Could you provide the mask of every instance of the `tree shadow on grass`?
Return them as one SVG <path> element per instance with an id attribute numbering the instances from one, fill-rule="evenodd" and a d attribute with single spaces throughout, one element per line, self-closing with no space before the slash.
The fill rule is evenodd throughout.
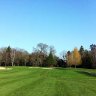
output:
<path id="1" fill-rule="evenodd" d="M 56 67 L 53 69 L 64 70 L 68 70 L 68 68 L 60 67 Z"/>
<path id="2" fill-rule="evenodd" d="M 96 73 L 93 73 L 85 71 L 75 71 L 78 73 L 83 74 L 89 76 L 96 77 Z"/>

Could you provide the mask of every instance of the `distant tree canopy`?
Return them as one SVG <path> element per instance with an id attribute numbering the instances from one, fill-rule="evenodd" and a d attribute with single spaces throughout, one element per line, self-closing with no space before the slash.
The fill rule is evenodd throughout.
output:
<path id="1" fill-rule="evenodd" d="M 73 64 L 73 54 L 69 51 L 68 51 L 66 56 L 67 64 L 67 65 L 71 67 Z"/>
<path id="2" fill-rule="evenodd" d="M 3 66 L 32 66 L 49 67 L 72 67 L 89 68 L 96 68 L 96 45 L 94 44 L 90 45 L 90 49 L 92 50 L 86 50 L 82 45 L 79 50 L 76 48 L 74 48 L 74 50 L 66 52 L 67 51 L 62 51 L 61 56 L 61 57 L 56 56 L 56 51 L 54 47 L 55 46 L 50 46 L 46 44 L 42 43 L 39 43 L 34 49 L 33 47 L 33 51 L 32 53 L 28 53 L 26 50 L 17 48 L 12 48 L 9 46 L 4 48 L 0 48 L 0 65 Z"/>
<path id="3" fill-rule="evenodd" d="M 92 60 L 92 67 L 95 68 L 96 68 L 96 45 L 95 44 L 91 44 L 93 45 L 90 45 L 91 52 Z"/>
<path id="4" fill-rule="evenodd" d="M 73 55 L 73 66 L 74 64 L 76 69 L 76 66 L 81 64 L 82 60 L 81 62 L 81 56 L 77 48 L 74 48 Z"/>
<path id="5" fill-rule="evenodd" d="M 56 65 L 56 59 L 52 53 L 53 52 L 50 52 L 48 57 L 46 59 L 46 65 L 50 67 L 51 66 L 52 67 Z"/>
<path id="6" fill-rule="evenodd" d="M 77 48 L 73 48 L 75 49 L 71 52 L 69 50 L 67 53 L 67 59 L 66 57 L 68 65 L 71 67 L 73 65 L 74 65 L 76 69 L 76 66 L 81 64 L 82 60 L 81 62 L 81 56 Z"/>

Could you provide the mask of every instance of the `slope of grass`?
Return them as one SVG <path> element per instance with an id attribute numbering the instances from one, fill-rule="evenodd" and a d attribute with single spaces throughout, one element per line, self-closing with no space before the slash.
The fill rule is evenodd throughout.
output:
<path id="1" fill-rule="evenodd" d="M 93 70 L 83 69 L 65 69 L 61 68 L 55 69 L 50 70 L 50 69 L 35 68 L 19 67 L 15 67 L 11 70 L 4 70 L 0 71 L 0 96 L 96 96 L 96 77 L 85 74 L 82 72 L 80 71 L 92 72 L 96 72 L 96 70 L 92 71 Z"/>

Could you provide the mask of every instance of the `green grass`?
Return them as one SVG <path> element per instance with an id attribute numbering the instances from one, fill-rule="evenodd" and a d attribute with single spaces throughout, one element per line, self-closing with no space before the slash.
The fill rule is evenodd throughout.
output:
<path id="1" fill-rule="evenodd" d="M 96 73 L 96 70 L 82 69 L 65 69 L 61 68 L 49 70 L 49 69 L 36 68 L 20 67 L 13 67 L 13 69 L 11 70 L 0 70 L 0 96 L 96 96 L 96 77 L 83 73 L 83 71 L 88 72 L 92 72 Z"/>

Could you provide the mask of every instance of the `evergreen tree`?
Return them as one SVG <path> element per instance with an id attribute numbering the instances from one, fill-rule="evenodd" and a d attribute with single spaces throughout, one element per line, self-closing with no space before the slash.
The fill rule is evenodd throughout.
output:
<path id="1" fill-rule="evenodd" d="M 84 54 L 84 48 L 85 47 L 81 46 L 79 51 L 81 55 L 82 58 Z"/>
<path id="2" fill-rule="evenodd" d="M 50 52 L 49 56 L 47 57 L 46 62 L 47 66 L 51 66 L 49 67 L 53 66 L 52 67 L 56 64 L 56 60 L 52 53 Z"/>

